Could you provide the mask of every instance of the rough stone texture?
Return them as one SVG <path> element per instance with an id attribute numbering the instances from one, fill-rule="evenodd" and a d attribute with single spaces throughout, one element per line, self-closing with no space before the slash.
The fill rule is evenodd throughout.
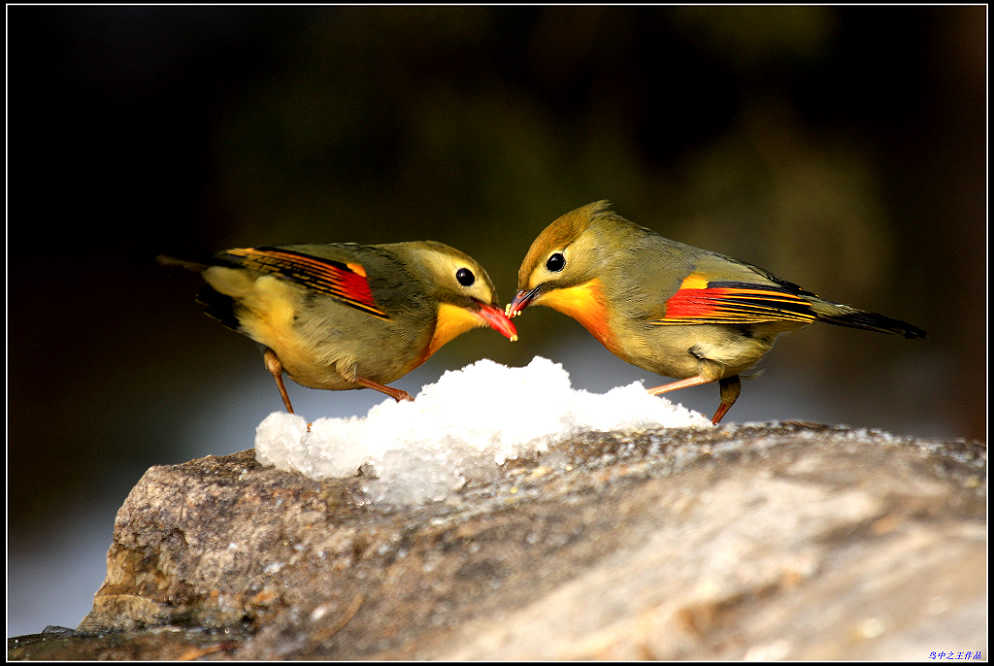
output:
<path id="1" fill-rule="evenodd" d="M 9 658 L 74 658 L 335 659 L 928 659 L 931 651 L 987 651 L 986 544 L 986 445 L 973 442 L 931 442 L 814 424 L 782 423 L 720 428 L 581 435 L 534 459 L 513 461 L 500 468 L 492 482 L 468 487 L 446 502 L 414 507 L 372 506 L 362 494 L 360 477 L 319 482 L 259 465 L 250 451 L 148 470 L 118 512 L 106 579 L 79 631 L 8 640 Z"/>
<path id="2" fill-rule="evenodd" d="M 41 633 L 8 639 L 8 659 L 48 661 L 65 660 L 116 660 L 129 661 L 152 660 L 192 660 L 233 651 L 250 635 L 242 628 L 210 629 L 165 625 L 130 631 L 93 632 L 77 631 L 63 627 L 49 626 Z"/>

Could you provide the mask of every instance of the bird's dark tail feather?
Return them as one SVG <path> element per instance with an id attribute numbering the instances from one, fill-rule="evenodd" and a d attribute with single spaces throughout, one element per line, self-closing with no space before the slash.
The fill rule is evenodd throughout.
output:
<path id="1" fill-rule="evenodd" d="M 195 301 L 203 307 L 205 314 L 221 323 L 227 327 L 238 332 L 243 332 L 236 313 L 237 304 L 233 298 L 219 292 L 209 285 L 205 285 L 198 291 Z M 185 260 L 163 255 L 157 255 L 156 260 L 159 264 L 167 266 L 176 266 L 192 271 L 201 273 L 215 263 L 208 263 Z"/>
<path id="2" fill-rule="evenodd" d="M 922 338 L 926 337 L 925 331 L 909 323 L 879 314 L 852 309 L 845 306 L 840 306 L 847 309 L 842 311 L 837 307 L 834 312 L 820 312 L 818 307 L 814 308 L 818 316 L 818 320 L 831 324 L 842 326 L 867 330 L 890 334 L 899 334 L 909 339 Z"/>
<path id="3" fill-rule="evenodd" d="M 235 312 L 236 304 L 232 298 L 217 291 L 208 285 L 204 285 L 197 294 L 195 301 L 204 308 L 205 314 L 215 319 L 227 327 L 233 330 L 241 332 L 241 325 Z"/>
<path id="4" fill-rule="evenodd" d="M 198 262 L 185 260 L 165 255 L 158 255 L 155 260 L 160 264 L 166 266 L 176 266 L 196 272 L 201 272 L 207 268 L 208 268 L 209 264 Z"/>

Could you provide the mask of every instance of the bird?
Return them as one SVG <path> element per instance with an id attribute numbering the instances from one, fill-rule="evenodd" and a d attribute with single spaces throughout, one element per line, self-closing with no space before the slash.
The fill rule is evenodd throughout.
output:
<path id="1" fill-rule="evenodd" d="M 334 243 L 252 247 L 223 250 L 204 262 L 187 261 L 160 254 L 158 263 L 178 266 L 201 273 L 206 283 L 196 297 L 207 315 L 262 345 L 265 369 L 273 376 L 287 412 L 295 413 L 283 380 L 284 373 L 301 386 L 331 390 L 371 388 L 398 400 L 412 400 L 410 393 L 387 385 L 419 366 L 449 341 L 472 328 L 490 326 L 514 343 L 518 333 L 499 302 L 493 282 L 483 267 L 469 255 L 438 241 L 412 241 L 380 244 Z"/>
<path id="2" fill-rule="evenodd" d="M 655 395 L 718 381 L 720 402 L 711 422 L 717 426 L 741 394 L 740 376 L 771 350 L 778 335 L 818 322 L 924 339 L 927 332 L 906 322 L 829 301 L 756 265 L 666 238 L 650 228 L 633 223 L 615 212 L 610 202 L 601 199 L 559 216 L 535 238 L 520 265 L 516 295 L 504 310 L 511 319 L 531 305 L 547 306 L 576 320 L 612 353 L 637 367 L 678 380 L 646 390 Z"/>

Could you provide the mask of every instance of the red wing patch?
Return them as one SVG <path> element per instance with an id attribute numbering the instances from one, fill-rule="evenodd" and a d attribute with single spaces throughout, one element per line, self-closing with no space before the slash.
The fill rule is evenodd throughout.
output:
<path id="1" fill-rule="evenodd" d="M 346 263 L 276 248 L 263 247 L 227 250 L 226 254 L 237 256 L 244 267 L 259 272 L 277 274 L 292 280 L 318 292 L 330 295 L 344 304 L 384 319 L 390 318 L 376 303 L 368 283 L 363 266 L 356 263 Z"/>
<path id="2" fill-rule="evenodd" d="M 780 288 L 770 285 L 757 285 L 735 282 L 704 282 L 696 276 L 691 276 L 682 284 L 695 286 L 684 286 L 667 301 L 665 317 L 652 323 L 656 325 L 717 324 L 749 324 L 782 321 L 794 321 L 800 323 L 810 323 L 817 318 L 808 300 L 794 293 L 786 287 Z"/>

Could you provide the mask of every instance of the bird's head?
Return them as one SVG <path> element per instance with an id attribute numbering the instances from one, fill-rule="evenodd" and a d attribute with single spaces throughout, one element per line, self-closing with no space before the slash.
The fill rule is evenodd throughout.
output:
<path id="1" fill-rule="evenodd" d="M 613 215 L 608 201 L 597 201 L 562 215 L 543 230 L 532 243 L 519 269 L 517 293 L 506 309 L 507 316 L 514 317 L 530 305 L 545 305 L 561 311 L 582 321 L 583 317 L 578 315 L 577 309 L 589 310 L 592 292 L 599 289 L 599 267 L 608 242 L 603 223 L 608 222 Z"/>
<path id="2" fill-rule="evenodd" d="M 500 307 L 496 290 L 490 277 L 484 268 L 470 256 L 448 245 L 434 241 L 414 241 L 383 246 L 393 252 L 405 262 L 406 268 L 424 284 L 427 294 L 436 305 L 436 325 L 428 352 L 428 356 L 446 343 L 464 332 L 477 327 L 489 326 L 512 341 L 517 341 L 517 332 L 514 325 Z"/>

